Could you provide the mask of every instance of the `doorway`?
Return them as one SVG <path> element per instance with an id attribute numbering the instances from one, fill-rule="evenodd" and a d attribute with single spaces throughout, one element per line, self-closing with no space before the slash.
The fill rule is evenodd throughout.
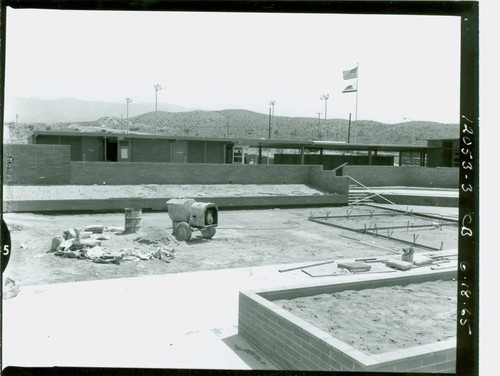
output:
<path id="1" fill-rule="evenodd" d="M 106 139 L 106 161 L 115 162 L 117 162 L 118 152 L 118 146 L 117 139 Z"/>
<path id="2" fill-rule="evenodd" d="M 175 163 L 186 163 L 187 161 L 187 141 L 174 141 L 172 144 L 172 162 Z"/>

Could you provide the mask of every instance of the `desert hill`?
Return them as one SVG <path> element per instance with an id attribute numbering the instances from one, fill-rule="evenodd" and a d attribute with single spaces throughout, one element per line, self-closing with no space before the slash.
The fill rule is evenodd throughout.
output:
<path id="1" fill-rule="evenodd" d="M 168 112 L 166 111 L 148 112 L 126 119 L 110 116 L 104 116 L 91 121 L 46 123 L 12 122 L 6 123 L 4 129 L 6 143 L 24 143 L 31 132 L 35 130 L 50 130 L 96 132 L 117 132 L 146 133 L 163 135 L 201 137 L 256 138 L 268 138 L 269 130 L 269 115 L 240 109 L 213 111 Z M 425 145 L 427 139 L 448 138 L 459 138 L 459 125 L 432 122 L 416 121 L 394 124 L 387 124 L 365 120 L 352 123 L 350 142 L 385 144 L 411 144 L 413 136 L 415 145 Z M 325 126 L 324 119 L 311 118 L 275 116 L 272 122 L 271 138 L 278 139 L 305 140 L 303 139 L 346 141 L 349 124 L 347 119 L 328 119 Z"/>

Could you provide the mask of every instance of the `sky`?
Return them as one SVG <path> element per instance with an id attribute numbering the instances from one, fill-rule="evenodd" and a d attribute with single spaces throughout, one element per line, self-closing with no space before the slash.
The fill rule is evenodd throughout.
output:
<path id="1" fill-rule="evenodd" d="M 275 116 L 310 117 L 325 116 L 325 101 L 320 99 L 322 95 L 330 95 L 326 105 L 326 118 L 353 118 L 391 123 L 415 120 L 459 123 L 460 65 L 460 17 L 443 16 L 229 13 L 75 11 L 13 9 L 7 9 L 6 75 L 5 89 L 6 103 L 13 97 L 48 99 L 73 98 L 90 101 L 124 102 L 128 96 L 136 103 L 154 103 L 156 83 L 164 87 L 158 93 L 158 102 L 205 110 L 242 109 L 268 114 L 270 101 L 275 100 L 274 111 Z M 358 93 L 341 93 L 352 81 L 343 80 L 342 71 L 358 66 Z"/>

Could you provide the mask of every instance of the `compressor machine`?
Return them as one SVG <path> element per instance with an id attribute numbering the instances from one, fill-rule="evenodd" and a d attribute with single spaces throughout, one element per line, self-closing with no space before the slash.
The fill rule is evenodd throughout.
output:
<path id="1" fill-rule="evenodd" d="M 188 241 L 191 237 L 193 230 L 200 230 L 203 237 L 208 239 L 213 237 L 215 234 L 218 221 L 218 210 L 215 204 L 211 203 L 197 202 L 193 199 L 172 199 L 167 202 L 169 218 L 171 218 L 173 227 L 173 233 L 177 240 L 184 241 Z"/>

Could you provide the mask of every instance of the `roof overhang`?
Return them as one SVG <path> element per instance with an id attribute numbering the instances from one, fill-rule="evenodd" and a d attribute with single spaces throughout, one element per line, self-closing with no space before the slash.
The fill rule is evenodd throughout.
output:
<path id="1" fill-rule="evenodd" d="M 424 146 L 404 145 L 380 144 L 358 144 L 342 142 L 328 141 L 306 141 L 284 140 L 247 140 L 247 142 L 242 142 L 242 144 L 246 144 L 251 147 L 277 148 L 288 149 L 295 149 L 322 150 L 353 151 L 385 151 L 398 152 L 402 151 L 413 152 L 421 152 L 426 151 L 430 148 L 424 144 Z"/>
<path id="2" fill-rule="evenodd" d="M 28 137 L 39 136 L 53 136 L 76 137 L 92 137 L 107 138 L 130 139 L 150 139 L 161 140 L 188 141 L 201 141 L 218 142 L 230 144 L 234 143 L 234 139 L 222 138 L 215 138 L 193 137 L 162 135 L 127 133 L 118 132 L 114 133 L 106 132 L 82 132 L 60 131 L 35 131 Z"/>

